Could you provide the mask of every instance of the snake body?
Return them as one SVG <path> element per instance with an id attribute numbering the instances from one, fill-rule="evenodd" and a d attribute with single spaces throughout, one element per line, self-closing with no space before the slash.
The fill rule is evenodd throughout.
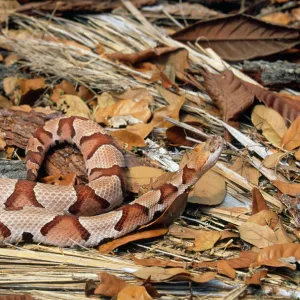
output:
<path id="1" fill-rule="evenodd" d="M 5 245 L 29 239 L 34 242 L 65 247 L 71 247 L 78 245 L 89 247 L 95 246 L 108 239 L 114 239 L 126 234 L 151 221 L 156 216 L 164 211 L 177 197 L 183 193 L 192 185 L 209 169 L 213 166 L 219 157 L 222 150 L 222 141 L 221 137 L 216 137 L 196 147 L 193 151 L 189 160 L 184 167 L 170 177 L 167 182 L 159 184 L 154 188 L 127 205 L 114 209 L 122 203 L 126 187 L 125 172 L 125 161 L 122 151 L 113 138 L 99 125 L 89 120 L 79 117 L 65 117 L 48 121 L 45 125 L 37 129 L 29 141 L 26 152 L 27 180 L 0 179 L 0 242 Z M 44 184 L 36 182 L 38 172 L 46 153 L 51 146 L 64 142 L 68 142 L 76 145 L 82 153 L 89 181 L 88 185 L 78 185 L 74 187 Z"/>

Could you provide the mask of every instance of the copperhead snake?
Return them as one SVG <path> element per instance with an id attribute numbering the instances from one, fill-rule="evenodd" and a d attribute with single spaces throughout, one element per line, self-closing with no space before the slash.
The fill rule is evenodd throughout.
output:
<path id="1" fill-rule="evenodd" d="M 157 214 L 162 213 L 177 197 L 183 193 L 192 185 L 209 169 L 217 162 L 222 150 L 222 137 L 215 137 L 196 147 L 185 166 L 177 172 L 173 174 L 169 180 L 157 186 L 129 204 L 112 210 L 122 203 L 126 187 L 125 176 L 125 163 L 122 151 L 116 142 L 101 126 L 94 122 L 80 117 L 64 117 L 46 122 L 42 127 L 38 128 L 29 141 L 26 151 L 27 180 L 0 179 L 0 244 L 7 244 L 16 243 L 29 236 L 33 242 L 64 247 L 71 247 L 77 245 L 92 247 L 100 244 L 102 240 L 118 238 L 153 220 Z M 78 147 L 83 156 L 89 181 L 88 185 L 78 185 L 74 187 L 44 184 L 35 182 L 44 157 L 50 147 L 61 142 L 73 143 Z"/>

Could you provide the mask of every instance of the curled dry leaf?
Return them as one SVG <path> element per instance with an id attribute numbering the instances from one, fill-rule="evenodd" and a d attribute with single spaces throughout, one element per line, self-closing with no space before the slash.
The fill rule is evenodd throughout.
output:
<path id="1" fill-rule="evenodd" d="M 63 95 L 59 100 L 57 103 L 57 107 L 62 111 L 68 116 L 79 116 L 84 117 L 90 119 L 90 111 L 86 103 L 79 97 L 75 95 Z"/>
<path id="2" fill-rule="evenodd" d="M 104 253 L 104 254 L 108 253 L 112 251 L 116 248 L 120 246 L 124 245 L 130 242 L 142 239 L 145 239 L 152 238 L 164 235 L 168 232 L 168 228 L 159 228 L 161 229 L 157 229 L 141 231 L 122 237 L 114 240 L 105 244 L 101 245 L 98 249 L 100 253 Z"/>
<path id="3" fill-rule="evenodd" d="M 276 186 L 283 194 L 285 194 L 296 197 L 299 193 L 300 195 L 300 184 L 298 183 L 292 183 L 284 182 L 277 180 L 273 181 L 272 180 L 272 184 Z"/>
<path id="4" fill-rule="evenodd" d="M 131 286 L 128 286 L 123 289 L 118 293 L 117 300 L 137 300 L 135 299 L 144 300 L 149 300 L 153 299 L 147 292 L 146 288 L 143 286 L 135 286 L 129 285 Z"/>
<path id="5" fill-rule="evenodd" d="M 284 244 L 280 244 L 267 247 L 261 250 L 258 254 L 254 264 L 255 267 L 262 265 L 272 266 L 276 267 L 280 267 L 285 266 L 295 270 L 295 266 L 290 264 L 283 260 L 281 259 L 286 258 L 292 258 L 297 261 L 299 261 L 300 259 L 300 244 L 288 243 Z"/>
<path id="6" fill-rule="evenodd" d="M 139 259 L 133 256 L 132 257 L 133 262 L 137 265 L 140 265 L 148 267 L 152 266 L 159 267 L 172 267 L 185 268 L 187 263 L 183 262 L 172 261 L 169 259 L 164 260 L 160 259 L 154 258 L 149 258 Z"/>
<path id="7" fill-rule="evenodd" d="M 191 251 L 195 251 L 195 252 L 208 250 L 214 247 L 215 243 L 220 239 L 221 235 L 221 233 L 216 231 L 208 231 L 202 230 L 201 234 L 199 231 L 199 235 L 195 238 L 194 244 L 193 246 L 189 246 L 187 249 Z"/>
<path id="8" fill-rule="evenodd" d="M 126 173 L 128 187 L 126 189 L 132 192 L 138 193 L 141 187 L 141 186 L 146 185 L 152 183 L 160 176 L 165 172 L 161 169 L 144 166 L 136 166 L 128 169 Z"/>
<path id="9" fill-rule="evenodd" d="M 290 151 L 300 146 L 300 116 L 295 120 L 293 122 L 282 138 L 282 146 L 286 149 Z"/>
<path id="10" fill-rule="evenodd" d="M 241 175 L 241 176 L 245 178 L 251 183 L 255 185 L 258 185 L 258 181 L 260 176 L 260 172 L 255 168 L 253 167 L 246 161 L 241 157 L 238 157 L 234 163 L 234 164 L 230 166 L 230 169 Z"/>
<path id="11" fill-rule="evenodd" d="M 50 98 L 53 102 L 57 103 L 61 97 L 65 94 L 70 95 L 77 95 L 76 89 L 75 88 L 72 83 L 66 80 L 63 80 L 62 82 L 56 85 L 52 94 Z"/>
<path id="12" fill-rule="evenodd" d="M 276 152 L 272 154 L 267 156 L 263 161 L 263 166 L 271 169 L 276 168 L 282 158 L 286 156 L 286 154 L 282 152 Z"/>
<path id="13" fill-rule="evenodd" d="M 127 100 L 122 100 L 112 105 L 107 106 L 103 108 L 98 108 L 95 112 L 95 118 L 96 122 L 101 123 L 107 124 L 108 126 L 108 119 L 114 116 L 127 116 L 129 115 L 140 120 L 146 124 L 147 120 L 151 117 L 151 112 L 148 106 L 148 101 L 144 100 L 141 100 L 138 102 L 129 99 Z"/>
<path id="14" fill-rule="evenodd" d="M 220 204 L 224 200 L 226 193 L 226 183 L 223 177 L 213 171 L 209 170 L 199 179 L 189 193 L 188 202 L 190 203 L 194 203 L 206 205 L 216 205 Z"/>
<path id="15" fill-rule="evenodd" d="M 130 151 L 131 150 L 135 147 L 144 147 L 147 145 L 144 140 L 141 136 L 126 129 L 120 129 L 122 130 L 111 131 L 110 134 L 117 140 L 121 147 L 126 149 Z"/>
<path id="16" fill-rule="evenodd" d="M 265 270 L 260 270 L 256 272 L 250 277 L 248 277 L 245 279 L 245 283 L 248 285 L 252 284 L 255 285 L 261 285 L 261 280 L 267 277 L 267 272 L 269 271 Z"/>
<path id="17" fill-rule="evenodd" d="M 75 185 L 76 181 L 76 173 L 73 172 L 66 175 L 60 175 L 62 174 L 56 175 L 54 175 L 41 178 L 41 182 L 48 184 L 56 185 L 73 186 Z"/>
<path id="18" fill-rule="evenodd" d="M 239 257 L 225 260 L 229 266 L 230 265 L 233 269 L 238 269 L 247 268 L 254 262 L 257 256 L 257 253 L 250 251 L 244 251 L 239 253 Z M 209 261 L 211 262 L 207 262 L 193 263 L 193 268 L 216 268 L 217 266 L 217 262 L 219 261 Z"/>
<path id="19" fill-rule="evenodd" d="M 279 146 L 281 145 L 282 136 L 283 137 L 287 130 L 284 120 L 280 114 L 273 109 L 262 105 L 258 105 L 253 108 L 251 118 L 252 122 L 257 129 L 262 131 L 263 135 L 273 144 Z"/>
<path id="20" fill-rule="evenodd" d="M 221 261 L 217 261 L 217 271 L 218 273 L 226 276 L 233 279 L 236 277 L 236 271 L 225 261 L 227 260 L 219 260 Z"/>
<path id="21" fill-rule="evenodd" d="M 94 292 L 95 295 L 101 295 L 111 297 L 115 296 L 122 290 L 127 287 L 131 285 L 116 276 L 103 272 L 102 272 L 98 274 L 98 275 L 100 282 L 100 283 L 96 288 Z"/>
<path id="22" fill-rule="evenodd" d="M 263 196 L 258 188 L 254 187 L 252 190 L 252 215 L 254 215 L 261 211 L 266 210 L 266 211 L 269 210 L 269 209 L 265 200 Z"/>

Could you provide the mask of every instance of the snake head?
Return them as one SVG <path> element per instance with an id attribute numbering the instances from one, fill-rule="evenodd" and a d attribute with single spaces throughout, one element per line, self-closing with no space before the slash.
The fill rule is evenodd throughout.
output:
<path id="1" fill-rule="evenodd" d="M 220 156 L 223 148 L 223 141 L 222 137 L 218 136 L 216 136 L 209 139 L 205 142 L 195 147 L 193 151 L 191 156 L 189 158 L 187 165 L 188 168 L 196 170 L 196 172 L 201 176 L 216 163 Z"/>

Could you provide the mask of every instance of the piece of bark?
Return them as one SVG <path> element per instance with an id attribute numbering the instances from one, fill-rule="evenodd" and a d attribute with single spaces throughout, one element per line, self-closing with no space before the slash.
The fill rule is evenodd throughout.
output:
<path id="1" fill-rule="evenodd" d="M 0 137 L 3 138 L 8 146 L 15 146 L 21 149 L 25 149 L 29 139 L 37 128 L 44 125 L 42 124 L 51 119 L 63 116 L 61 113 L 55 113 L 48 115 L 42 113 L 38 113 L 32 110 L 31 112 L 18 111 L 10 109 L 0 109 Z M 86 183 L 88 181 L 82 156 L 79 150 L 75 146 L 67 144 L 63 144 L 52 148 L 47 154 L 40 171 L 40 177 L 58 174 L 67 174 L 72 172 L 76 173 L 78 184 Z M 139 158 L 129 152 L 125 152 L 126 167 L 131 167 L 139 165 L 152 165 L 147 161 Z M 19 178 L 18 176 L 14 176 L 6 175 L 10 178 Z M 0 177 L 6 177 L 2 176 L 0 172 Z"/>
<path id="2" fill-rule="evenodd" d="M 25 162 L 20 160 L 16 161 L 12 160 L 8 160 L 4 159 L 3 161 L 1 158 L 0 163 L 0 178 L 22 179 L 26 179 L 26 167 Z"/>
<path id="3" fill-rule="evenodd" d="M 292 88 L 299 87 L 300 83 L 300 68 L 299 64 L 286 62 L 284 61 L 270 62 L 259 60 L 261 61 L 245 61 L 243 65 L 243 71 L 264 86 L 269 87 L 275 87 L 279 88 L 284 87 L 288 87 Z"/>
<path id="4" fill-rule="evenodd" d="M 78 12 L 83 13 L 97 13 L 105 11 L 109 11 L 122 6 L 122 2 L 119 0 L 108 0 L 104 1 L 92 0 L 75 0 L 71 1 L 67 0 L 60 1 L 52 0 L 50 1 L 42 1 L 44 2 L 36 1 L 31 1 L 19 7 L 16 11 L 20 13 L 33 14 L 34 10 L 52 13 L 53 11 L 57 15 L 61 15 L 65 13 L 74 13 Z M 138 8 L 145 5 L 151 5 L 155 4 L 157 0 L 132 0 L 133 4 Z"/>

